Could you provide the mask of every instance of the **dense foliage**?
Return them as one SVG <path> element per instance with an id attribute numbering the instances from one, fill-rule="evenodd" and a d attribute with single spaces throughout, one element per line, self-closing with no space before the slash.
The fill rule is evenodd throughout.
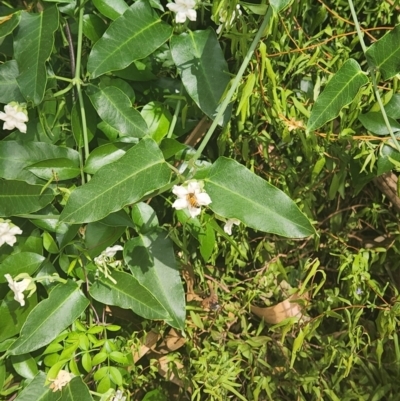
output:
<path id="1" fill-rule="evenodd" d="M 0 399 L 23 401 L 43 399 L 89 401 L 196 399 L 200 400 L 397 400 L 399 388 L 400 352 L 398 341 L 399 319 L 398 213 L 400 208 L 395 170 L 399 167 L 400 95 L 398 88 L 400 50 L 399 5 L 390 1 L 327 2 L 271 0 L 269 4 L 228 0 L 168 2 L 156 0 L 45 0 L 32 2 L 2 1 L 0 8 L 0 115 L 0 316 Z"/>

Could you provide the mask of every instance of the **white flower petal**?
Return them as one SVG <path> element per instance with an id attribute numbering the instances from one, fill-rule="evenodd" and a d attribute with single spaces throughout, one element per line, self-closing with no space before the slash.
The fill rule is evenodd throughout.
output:
<path id="1" fill-rule="evenodd" d="M 24 123 L 28 121 L 28 117 L 22 110 L 21 112 L 21 107 L 17 105 L 13 106 L 9 104 L 4 107 L 4 112 L 0 112 L 0 119 L 4 121 L 3 129 L 12 130 L 15 128 L 26 134 L 26 124 Z"/>
<path id="2" fill-rule="evenodd" d="M 0 223 L 0 246 L 1 246 L 5 243 L 6 243 L 11 246 L 15 245 L 16 239 L 15 235 L 20 234 L 22 234 L 22 230 L 18 227 L 16 226 L 12 226 L 7 222 L 3 222 L 5 223 Z"/>
<path id="3" fill-rule="evenodd" d="M 180 186 L 174 185 L 172 192 L 179 198 L 186 198 L 187 194 L 189 193 L 187 188 Z"/>
<path id="4" fill-rule="evenodd" d="M 188 184 L 187 189 L 188 193 L 193 193 L 197 195 L 197 194 L 201 192 L 201 188 L 199 182 L 197 181 L 190 181 Z"/>
<path id="5" fill-rule="evenodd" d="M 123 247 L 119 245 L 116 245 L 112 247 L 107 247 L 105 251 L 102 252 L 102 254 L 109 258 L 114 257 L 117 251 L 119 251 L 123 250 Z"/>
<path id="6" fill-rule="evenodd" d="M 210 204 L 211 203 L 212 203 L 211 199 L 207 193 L 203 192 L 203 193 L 196 194 L 197 203 L 202 206 L 205 206 Z"/>
<path id="7" fill-rule="evenodd" d="M 224 227 L 224 231 L 229 235 L 233 234 L 232 233 L 232 230 L 233 224 L 238 225 L 240 224 L 240 221 L 238 219 L 234 219 L 234 218 L 232 219 L 228 219 L 225 224 Z"/>
<path id="8" fill-rule="evenodd" d="M 190 216 L 193 218 L 197 216 L 201 213 L 201 208 L 198 208 L 189 206 L 188 209 Z"/>
<path id="9" fill-rule="evenodd" d="M 180 198 L 176 200 L 175 201 L 172 205 L 172 207 L 178 210 L 180 210 L 184 209 L 188 207 L 188 203 L 186 199 L 187 198 L 181 199 Z"/>
<path id="10" fill-rule="evenodd" d="M 11 275 L 7 274 L 4 274 L 5 278 L 7 279 L 9 288 L 14 292 L 14 299 L 18 302 L 19 302 L 21 306 L 24 306 L 25 304 L 24 296 L 23 291 L 25 291 L 28 287 L 31 281 L 32 280 L 26 279 L 26 278 L 21 281 L 17 282 L 12 279 Z"/>
<path id="11" fill-rule="evenodd" d="M 192 10 L 187 10 L 186 15 L 188 19 L 192 21 L 196 21 L 197 17 L 197 13 L 196 10 L 190 9 Z"/>

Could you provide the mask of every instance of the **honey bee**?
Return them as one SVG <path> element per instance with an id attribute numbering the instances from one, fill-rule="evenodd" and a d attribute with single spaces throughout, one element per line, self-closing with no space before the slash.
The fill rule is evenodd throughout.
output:
<path id="1" fill-rule="evenodd" d="M 195 207 L 197 208 L 201 206 L 199 205 L 196 197 L 194 193 L 188 193 L 186 199 L 187 197 L 187 201 L 191 207 Z"/>

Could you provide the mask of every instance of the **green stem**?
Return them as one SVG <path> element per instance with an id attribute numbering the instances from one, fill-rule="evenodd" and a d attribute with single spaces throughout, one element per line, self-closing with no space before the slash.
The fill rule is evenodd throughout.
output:
<path id="1" fill-rule="evenodd" d="M 261 38 L 272 15 L 272 9 L 273 8 L 269 7 L 267 12 L 261 25 L 251 45 L 233 82 L 228 92 L 220 106 L 217 115 L 202 141 L 195 154 L 189 162 L 188 169 L 192 168 L 197 159 L 200 157 L 203 151 L 210 139 L 230 102 L 240 83 L 240 81 L 246 69 Z"/>
<path id="2" fill-rule="evenodd" d="M 175 127 L 176 125 L 177 119 L 179 115 L 181 106 L 182 104 L 182 100 L 180 97 L 177 102 L 176 108 L 171 122 L 167 136 L 167 138 L 171 138 Z M 181 84 L 179 94 L 182 95 L 183 89 L 183 84 L 181 81 Z"/>
<path id="3" fill-rule="evenodd" d="M 83 39 L 83 28 L 84 6 L 84 0 L 81 0 L 80 5 L 79 15 L 78 36 L 77 44 L 76 67 L 74 81 L 77 91 L 79 102 L 81 117 L 82 126 L 82 130 L 84 145 L 84 161 L 88 160 L 89 154 L 88 136 L 86 116 L 83 97 L 82 90 L 81 86 L 82 82 L 80 78 L 81 68 L 82 45 Z M 90 180 L 90 176 L 88 175 L 86 180 Z M 83 164 L 81 166 L 81 172 L 83 169 Z M 82 175 L 83 179 L 84 184 L 84 175 Z M 82 159 L 81 165 L 83 161 Z"/>
<path id="4" fill-rule="evenodd" d="M 366 57 L 370 72 L 372 83 L 373 83 L 374 93 L 380 108 L 385 124 L 394 143 L 398 151 L 400 152 L 400 145 L 397 139 L 394 134 L 386 113 L 378 88 L 375 73 L 375 66 L 371 65 L 367 57 Z M 348 0 L 350 8 L 360 42 L 362 48 L 365 56 L 366 56 L 367 48 L 364 41 L 360 26 L 358 21 L 357 16 L 352 0 Z"/>

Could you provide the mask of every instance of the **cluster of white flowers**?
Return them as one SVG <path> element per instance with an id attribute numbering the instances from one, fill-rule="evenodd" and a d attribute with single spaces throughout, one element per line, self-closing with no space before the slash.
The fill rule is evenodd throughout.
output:
<path id="1" fill-rule="evenodd" d="M 5 278 L 7 279 L 9 288 L 14 292 L 14 299 L 18 302 L 19 302 L 22 307 L 25 305 L 25 301 L 23 292 L 26 291 L 32 282 L 32 278 L 24 278 L 20 281 L 17 281 L 18 276 L 14 279 L 16 279 L 15 282 L 10 274 L 4 274 Z"/>
<path id="2" fill-rule="evenodd" d="M 60 370 L 56 378 L 54 379 L 50 379 L 51 384 L 50 384 L 49 388 L 53 390 L 53 392 L 60 391 L 63 387 L 69 383 L 74 376 L 73 374 L 68 372 L 64 370 Z"/>
<path id="3" fill-rule="evenodd" d="M 195 180 L 192 180 L 181 186 L 174 185 L 172 192 L 178 197 L 172 205 L 175 209 L 179 210 L 188 209 L 189 214 L 193 218 L 197 216 L 201 213 L 201 206 L 206 206 L 212 203 L 210 196 L 204 191 L 202 187 L 202 183 Z M 224 226 L 224 230 L 228 235 L 232 235 L 232 229 L 233 225 L 239 225 L 240 221 L 237 219 L 233 218 L 227 220 Z"/>
<path id="4" fill-rule="evenodd" d="M 94 258 L 94 262 L 99 270 L 103 273 L 105 277 L 115 284 L 117 283 L 116 280 L 111 277 L 108 267 L 109 266 L 116 268 L 121 266 L 121 261 L 115 261 L 114 258 L 116 253 L 123 250 L 123 247 L 119 245 L 116 245 L 112 247 L 107 247 L 99 256 Z"/>
<path id="5" fill-rule="evenodd" d="M 175 0 L 175 3 L 168 3 L 167 6 L 172 12 L 176 13 L 176 23 L 184 23 L 188 19 L 192 21 L 196 21 L 197 15 L 195 8 L 196 4 L 196 0 Z"/>
<path id="6" fill-rule="evenodd" d="M 0 112 L 0 120 L 4 120 L 3 129 L 8 130 L 12 130 L 16 127 L 21 133 L 26 133 L 27 127 L 25 123 L 28 122 L 28 118 L 26 110 L 24 106 L 19 104 L 15 102 L 12 102 L 4 107 L 4 112 Z"/>
<path id="7" fill-rule="evenodd" d="M 16 235 L 18 235 L 22 234 L 22 230 L 18 227 L 12 224 L 10 220 L 6 220 L 0 219 L 0 247 L 5 243 L 6 243 L 10 246 L 14 245 L 16 241 Z"/>

